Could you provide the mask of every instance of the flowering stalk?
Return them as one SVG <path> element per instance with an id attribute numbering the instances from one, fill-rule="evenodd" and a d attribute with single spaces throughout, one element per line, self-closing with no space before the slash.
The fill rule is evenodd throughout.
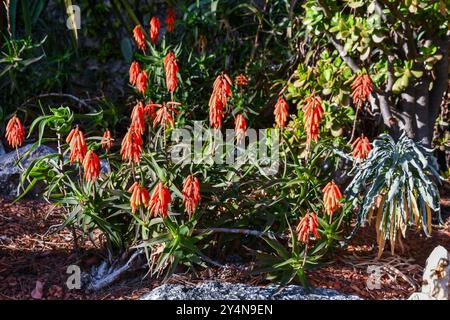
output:
<path id="1" fill-rule="evenodd" d="M 306 132 L 307 137 L 306 142 L 308 151 L 313 139 L 317 144 L 320 132 L 319 129 L 320 122 L 322 118 L 323 114 L 322 102 L 320 98 L 316 96 L 314 91 L 309 97 L 305 99 L 305 105 L 303 106 L 304 116 L 304 128 Z"/>
<path id="2" fill-rule="evenodd" d="M 158 17 L 152 17 L 151 21 L 150 22 L 150 39 L 153 44 L 155 44 L 157 41 L 159 36 L 160 30 L 160 21 Z"/>
<path id="3" fill-rule="evenodd" d="M 322 190 L 323 194 L 323 200 L 327 214 L 330 216 L 330 222 L 331 224 L 333 213 L 341 206 L 340 203 L 341 198 L 342 200 L 342 195 L 340 190 L 338 186 L 335 184 L 334 180 L 333 180 L 327 184 Z"/>
<path id="4" fill-rule="evenodd" d="M 89 150 L 86 155 L 83 161 L 84 175 L 85 180 L 94 182 L 99 176 L 100 175 L 101 167 L 99 159 L 97 155 L 91 150 Z"/>
<path id="5" fill-rule="evenodd" d="M 373 87 L 371 79 L 369 75 L 367 74 L 361 74 L 356 77 L 354 81 L 352 82 L 351 87 L 353 91 L 351 95 L 354 103 L 356 104 L 358 108 L 361 108 L 363 104 L 364 103 L 368 101 L 373 89 Z"/>
<path id="6" fill-rule="evenodd" d="M 131 115 L 131 125 L 138 134 L 143 135 L 145 130 L 145 108 L 143 103 L 142 102 L 138 102 L 133 109 Z"/>
<path id="7" fill-rule="evenodd" d="M 274 109 L 275 123 L 275 127 L 280 128 L 284 128 L 286 124 L 288 113 L 289 106 L 283 97 L 279 97 L 276 104 L 275 105 Z"/>
<path id="8" fill-rule="evenodd" d="M 8 121 L 6 128 L 6 138 L 8 142 L 8 143 L 11 147 L 16 149 L 21 146 L 24 140 L 25 132 L 22 124 L 19 118 L 15 115 Z"/>
<path id="9" fill-rule="evenodd" d="M 86 142 L 85 141 L 83 132 L 79 129 L 78 125 L 76 128 L 73 128 L 66 139 L 66 143 L 69 143 L 70 153 L 70 162 L 71 166 L 76 160 L 77 162 L 82 163 L 86 154 L 87 148 Z"/>
<path id="10" fill-rule="evenodd" d="M 210 110 L 209 114 L 209 118 L 211 126 L 215 129 L 220 129 L 222 126 L 222 119 L 224 115 L 224 110 L 227 106 L 227 99 L 232 96 L 231 89 L 232 82 L 228 75 L 223 73 L 218 76 L 214 82 L 213 87 L 213 91 L 209 101 L 209 106 Z"/>
<path id="11" fill-rule="evenodd" d="M 101 145 L 102 149 L 106 149 L 107 153 L 111 148 L 112 146 L 112 142 L 115 140 L 111 138 L 111 133 L 109 129 L 106 129 L 104 133 L 101 141 Z"/>
<path id="12" fill-rule="evenodd" d="M 121 152 L 122 160 L 126 160 L 131 164 L 140 162 L 140 155 L 143 149 L 143 140 L 141 135 L 137 132 L 132 125 L 128 130 L 125 136 L 122 141 Z"/>
<path id="13" fill-rule="evenodd" d="M 191 218 L 193 214 L 196 210 L 198 204 L 201 200 L 199 181 L 198 178 L 193 176 L 194 175 L 190 175 L 183 181 L 183 188 L 182 192 L 183 196 L 183 202 L 186 208 L 189 218 Z"/>
<path id="14" fill-rule="evenodd" d="M 169 189 L 161 182 L 159 182 L 154 189 L 150 198 L 149 203 L 149 213 L 150 217 L 160 215 L 163 219 L 167 218 L 168 214 L 168 207 L 171 201 L 171 195 Z"/>
<path id="15" fill-rule="evenodd" d="M 139 75 L 141 71 L 139 63 L 135 61 L 133 61 L 130 67 L 129 72 L 129 81 L 131 85 L 136 85 L 138 76 Z"/>
<path id="16" fill-rule="evenodd" d="M 136 25 L 134 29 L 133 30 L 133 35 L 138 47 L 140 50 L 145 51 L 146 44 L 145 43 L 145 36 L 142 28 L 140 25 Z"/>
<path id="17" fill-rule="evenodd" d="M 362 160 L 366 159 L 369 155 L 369 154 L 372 149 L 371 144 L 367 137 L 364 136 L 364 134 L 360 134 L 362 135 L 356 139 L 352 144 L 352 154 L 353 158 L 360 160 Z"/>
<path id="18" fill-rule="evenodd" d="M 308 244 L 310 238 L 310 234 L 313 234 L 316 238 L 320 238 L 320 235 L 317 230 L 318 225 L 319 225 L 316 213 L 307 213 L 300 221 L 296 228 L 298 242 L 299 241 L 303 243 Z"/>
<path id="19" fill-rule="evenodd" d="M 247 125 L 245 117 L 241 114 L 239 114 L 236 116 L 235 123 L 235 132 L 237 141 L 240 142 L 245 137 L 247 129 Z"/>
<path id="20" fill-rule="evenodd" d="M 143 94 L 145 94 L 145 93 L 147 89 L 147 82 L 148 76 L 146 71 L 141 71 L 137 77 L 136 80 L 136 87 L 137 91 Z"/>
<path id="21" fill-rule="evenodd" d="M 167 90 L 172 94 L 174 94 L 173 93 L 177 87 L 178 81 L 177 76 L 178 70 L 178 66 L 175 55 L 172 51 L 169 51 L 169 52 L 164 59 L 164 65 L 166 76 L 166 82 Z M 172 96 L 172 100 L 173 100 L 173 96 Z"/>
<path id="22" fill-rule="evenodd" d="M 130 204 L 132 211 L 133 215 L 135 213 L 137 208 L 141 206 L 148 207 L 150 199 L 149 193 L 145 187 L 141 186 L 138 182 L 134 182 L 134 184 L 127 191 L 132 193 L 130 200 Z"/>
<path id="23" fill-rule="evenodd" d="M 165 21 L 166 23 L 168 33 L 169 32 L 173 32 L 175 27 L 175 23 L 176 15 L 175 11 L 173 7 L 169 7 L 167 11 L 167 16 Z"/>

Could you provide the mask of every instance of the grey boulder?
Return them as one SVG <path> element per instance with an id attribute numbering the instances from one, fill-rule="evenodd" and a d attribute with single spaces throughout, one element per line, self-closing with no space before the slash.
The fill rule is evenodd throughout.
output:
<path id="1" fill-rule="evenodd" d="M 8 198 L 14 198 L 18 196 L 18 188 L 20 175 L 22 170 L 17 163 L 17 155 L 16 151 L 12 151 L 2 155 L 0 155 L 0 194 Z M 53 149 L 44 145 L 40 145 L 31 151 L 28 156 L 22 159 L 21 164 L 26 170 L 33 161 L 49 154 L 56 153 L 56 150 Z M 32 143 L 18 149 L 20 156 L 25 154 L 32 147 Z"/>
<path id="2" fill-rule="evenodd" d="M 166 284 L 154 289 L 140 298 L 140 300 L 362 300 L 358 296 L 342 294 L 335 290 L 317 288 L 310 291 L 305 290 L 302 286 L 294 285 L 290 285 L 280 289 L 277 285 L 270 285 L 266 287 L 259 287 L 238 283 L 232 283 L 212 281 L 208 281 L 192 287 L 188 287 L 181 285 Z"/>

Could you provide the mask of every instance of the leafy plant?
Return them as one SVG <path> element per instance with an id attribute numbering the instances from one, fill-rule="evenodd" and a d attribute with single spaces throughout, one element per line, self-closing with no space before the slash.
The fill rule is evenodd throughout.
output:
<path id="1" fill-rule="evenodd" d="M 358 226 L 367 220 L 376 219 L 376 226 L 379 255 L 383 252 L 386 239 L 390 241 L 392 253 L 398 240 L 401 245 L 401 236 L 406 237 L 406 230 L 408 226 L 416 224 L 429 236 L 432 230 L 432 218 L 434 214 L 440 220 L 439 192 L 435 184 L 440 179 L 437 163 L 430 150 L 418 144 L 404 134 L 396 142 L 390 135 L 382 134 L 373 143 L 374 147 L 366 161 L 356 167 L 356 174 L 347 189 L 349 199 L 354 205 L 359 207 L 358 214 Z"/>

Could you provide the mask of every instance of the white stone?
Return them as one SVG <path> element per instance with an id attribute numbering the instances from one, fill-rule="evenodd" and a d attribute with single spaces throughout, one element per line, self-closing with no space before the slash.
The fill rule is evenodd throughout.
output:
<path id="1" fill-rule="evenodd" d="M 422 289 L 420 293 L 415 293 L 408 299 L 413 300 L 449 300 L 450 271 L 450 254 L 443 246 L 437 246 L 431 253 L 426 262 L 426 266 L 424 271 Z"/>

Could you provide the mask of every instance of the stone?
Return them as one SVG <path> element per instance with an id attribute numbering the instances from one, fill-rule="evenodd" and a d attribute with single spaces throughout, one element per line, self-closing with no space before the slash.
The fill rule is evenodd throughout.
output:
<path id="1" fill-rule="evenodd" d="M 213 281 L 207 281 L 192 287 L 181 285 L 165 284 L 154 289 L 140 298 L 140 300 L 361 300 L 359 296 L 343 294 L 335 290 L 316 288 L 308 292 L 304 287 L 296 285 L 290 285 L 280 289 L 278 285 L 270 285 L 266 287 L 259 287 L 238 283 L 232 283 Z"/>
<path id="2" fill-rule="evenodd" d="M 443 246 L 437 246 L 430 255 L 427 260 L 423 276 L 423 280 L 421 292 L 415 293 L 410 296 L 408 300 L 447 300 L 450 298 L 449 294 L 450 276 L 450 254 Z"/>
<path id="3" fill-rule="evenodd" d="M 18 196 L 18 188 L 20 175 L 22 170 L 17 164 L 17 153 L 15 150 L 0 156 L 0 194 L 8 198 L 14 198 Z M 33 161 L 49 154 L 56 153 L 56 150 L 53 149 L 44 145 L 37 146 L 30 154 L 21 161 L 22 166 L 26 169 Z M 20 155 L 24 155 L 32 146 L 32 143 L 18 149 Z"/>

